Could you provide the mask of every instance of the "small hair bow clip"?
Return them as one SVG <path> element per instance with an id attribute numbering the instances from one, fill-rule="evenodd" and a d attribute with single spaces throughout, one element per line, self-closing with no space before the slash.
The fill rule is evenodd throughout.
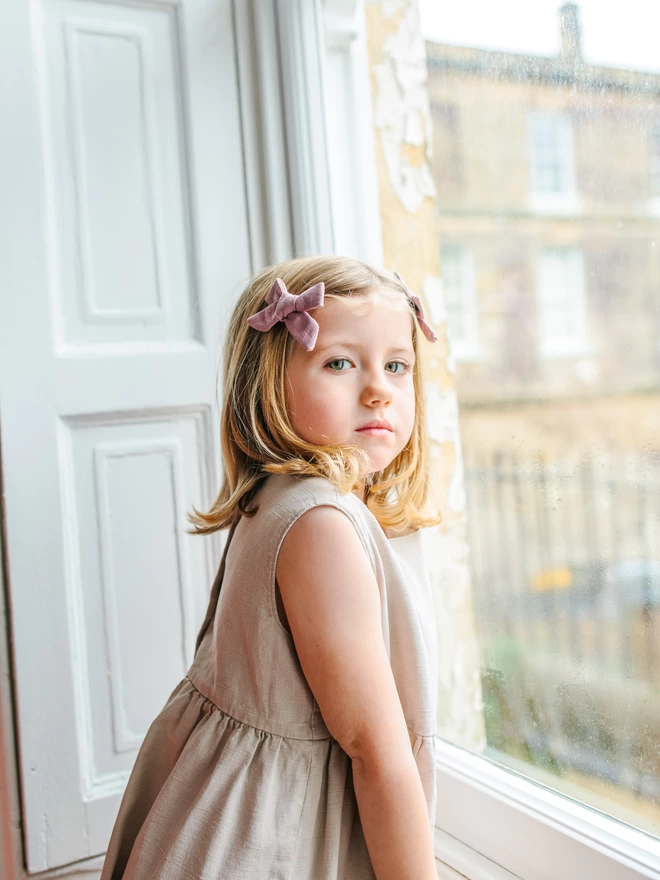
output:
<path id="1" fill-rule="evenodd" d="M 394 272 L 395 276 L 403 286 L 415 310 L 417 321 L 422 331 L 429 342 L 436 342 L 438 337 L 434 330 L 426 321 L 422 301 L 420 297 L 412 293 L 398 272 Z"/>
<path id="2" fill-rule="evenodd" d="M 282 279 L 277 278 L 271 287 L 266 297 L 267 306 L 246 319 L 249 325 L 259 331 L 268 331 L 279 321 L 283 321 L 289 332 L 307 351 L 311 351 L 315 346 L 319 330 L 318 322 L 306 311 L 324 305 L 324 283 L 320 282 L 298 295 L 289 293 Z"/>

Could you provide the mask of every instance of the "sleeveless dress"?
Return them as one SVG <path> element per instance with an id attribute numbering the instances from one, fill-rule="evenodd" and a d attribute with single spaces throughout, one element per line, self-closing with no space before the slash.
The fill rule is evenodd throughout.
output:
<path id="1" fill-rule="evenodd" d="M 434 738 L 436 726 L 437 664 L 436 632 L 431 587 L 424 565 L 421 530 L 388 540 L 375 517 L 354 493 L 342 494 L 331 482 L 319 477 L 269 474 L 254 498 L 260 507 L 254 518 L 241 517 L 229 534 L 192 665 L 150 727 L 138 755 L 117 815 L 100 880 L 371 880 L 375 877 L 364 838 L 353 787 L 351 760 L 328 731 L 299 662 L 275 581 L 277 554 L 287 532 L 300 515 L 319 504 L 337 507 L 351 520 L 369 558 L 380 591 L 383 634 L 433 826 L 436 801 Z"/>

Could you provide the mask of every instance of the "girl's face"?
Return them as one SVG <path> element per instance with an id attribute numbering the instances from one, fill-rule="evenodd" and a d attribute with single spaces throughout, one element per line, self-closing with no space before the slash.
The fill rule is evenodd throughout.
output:
<path id="1" fill-rule="evenodd" d="M 405 303 L 392 303 L 388 297 L 370 297 L 327 299 L 322 307 L 310 312 L 320 326 L 315 348 L 309 353 L 299 344 L 295 344 L 286 370 L 286 402 L 292 426 L 298 435 L 306 441 L 320 445 L 347 443 L 361 447 L 371 458 L 373 472 L 383 469 L 403 450 L 412 433 L 415 414 L 415 397 L 413 381 L 414 354 L 412 342 L 412 317 Z M 387 422 L 390 426 L 366 430 L 365 425 L 375 420 Z"/>

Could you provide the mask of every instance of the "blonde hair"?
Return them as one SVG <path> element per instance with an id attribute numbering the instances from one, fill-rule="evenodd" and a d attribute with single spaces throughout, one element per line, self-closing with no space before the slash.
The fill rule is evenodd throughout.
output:
<path id="1" fill-rule="evenodd" d="M 246 319 L 267 305 L 265 298 L 276 278 L 281 278 L 290 292 L 297 295 L 320 281 L 325 285 L 325 298 L 366 297 L 378 292 L 399 293 L 413 316 L 413 307 L 397 279 L 359 261 L 333 256 L 294 259 L 269 267 L 253 278 L 237 302 L 229 324 L 225 350 L 221 436 L 223 475 L 221 490 L 209 511 L 188 514 L 193 534 L 207 534 L 229 527 L 242 516 L 253 516 L 259 507 L 249 505 L 267 474 L 293 474 L 325 477 L 345 494 L 358 488 L 371 461 L 363 450 L 346 444 L 321 446 L 307 442 L 294 432 L 288 414 L 285 395 L 286 367 L 295 342 L 282 321 L 265 333 L 249 327 Z M 412 320 L 412 341 L 416 357 L 413 372 L 415 403 L 414 425 L 410 439 L 398 456 L 383 469 L 367 476 L 367 505 L 383 528 L 415 528 L 438 524 L 442 516 L 424 514 L 428 496 L 427 451 L 422 369 L 419 354 L 417 321 Z"/>

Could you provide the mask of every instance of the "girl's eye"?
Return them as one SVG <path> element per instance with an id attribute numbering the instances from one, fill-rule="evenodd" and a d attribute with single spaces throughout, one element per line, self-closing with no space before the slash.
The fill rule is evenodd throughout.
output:
<path id="1" fill-rule="evenodd" d="M 325 365 L 327 367 L 331 367 L 332 364 L 345 363 L 350 363 L 349 359 L 341 358 L 337 358 L 332 360 Z M 345 371 L 340 369 L 336 370 L 332 368 L 331 369 L 336 372 L 342 372 Z"/>
<path id="2" fill-rule="evenodd" d="M 397 361 L 393 361 L 386 364 L 387 371 L 395 375 L 401 375 L 407 371 L 409 365 L 404 362 Z M 345 358 L 335 358 L 327 363 L 325 366 L 335 372 L 343 372 L 347 371 L 341 368 L 336 368 L 332 365 L 342 364 L 345 363 L 350 365 L 351 361 Z M 393 365 L 395 369 L 390 370 L 389 367 Z M 401 370 L 396 368 L 401 367 Z"/>

